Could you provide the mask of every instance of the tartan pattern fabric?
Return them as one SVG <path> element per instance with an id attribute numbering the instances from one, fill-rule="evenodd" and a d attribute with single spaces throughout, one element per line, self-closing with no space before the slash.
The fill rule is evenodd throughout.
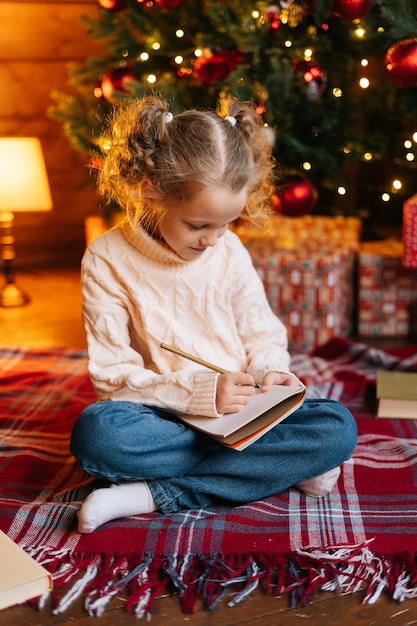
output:
<path id="1" fill-rule="evenodd" d="M 166 587 L 179 593 L 183 610 L 192 612 L 197 596 L 202 595 L 208 608 L 214 608 L 221 597 L 228 593 L 230 605 L 242 601 L 261 580 L 266 590 L 278 593 L 287 590 L 291 603 L 302 603 L 316 587 L 347 592 L 366 587 L 364 601 L 375 601 L 383 589 L 399 599 L 417 595 L 414 581 L 417 575 L 414 557 L 417 553 L 417 421 L 374 419 L 376 369 L 417 370 L 417 345 L 388 353 L 343 339 L 334 339 L 311 354 L 295 354 L 292 369 L 308 386 L 308 397 L 333 397 L 349 407 L 357 419 L 360 440 L 351 460 L 344 464 L 337 487 L 323 499 L 310 498 L 293 489 L 267 499 L 231 509 L 195 510 L 163 516 L 157 513 L 111 521 L 90 535 L 80 535 L 76 529 L 76 511 L 96 483 L 79 468 L 67 449 L 71 427 L 83 407 L 96 399 L 86 372 L 86 352 L 67 348 L 47 350 L 0 349 L 0 528 L 53 572 L 56 591 L 56 612 L 64 611 L 75 592 L 59 593 L 77 578 L 79 592 L 85 594 L 88 614 L 100 615 L 109 599 L 123 588 L 129 591 L 127 607 L 140 616 L 147 614 L 155 597 Z"/>

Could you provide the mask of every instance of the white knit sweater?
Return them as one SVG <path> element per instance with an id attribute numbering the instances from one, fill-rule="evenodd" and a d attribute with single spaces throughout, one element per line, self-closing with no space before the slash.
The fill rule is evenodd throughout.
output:
<path id="1" fill-rule="evenodd" d="M 196 260 L 186 261 L 164 245 L 156 241 L 140 228 L 134 230 L 127 221 L 95 240 L 86 251 L 82 264 L 83 316 L 88 348 L 89 373 L 99 399 L 126 400 L 187 413 L 218 416 L 215 404 L 217 373 L 160 348 L 161 341 L 231 371 L 247 371 L 259 382 L 268 371 L 289 372 L 290 359 L 287 349 L 287 335 L 285 327 L 271 311 L 260 279 L 252 264 L 249 254 L 236 235 L 228 230 L 215 247 L 209 248 Z"/>

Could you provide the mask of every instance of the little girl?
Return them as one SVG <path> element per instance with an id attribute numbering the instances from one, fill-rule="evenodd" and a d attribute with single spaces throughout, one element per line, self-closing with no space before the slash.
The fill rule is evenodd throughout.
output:
<path id="1" fill-rule="evenodd" d="M 261 499 L 293 487 L 318 498 L 330 492 L 340 474 L 340 464 L 349 458 L 357 442 L 356 423 L 347 408 L 332 400 L 308 400 L 288 418 L 242 452 L 231 450 L 180 422 L 177 412 L 216 417 L 243 409 L 254 392 L 256 380 L 264 393 L 274 385 L 299 385 L 291 371 L 285 328 L 269 307 L 262 284 L 242 243 L 227 227 L 241 216 L 259 222 L 267 216 L 274 183 L 271 134 L 251 106 L 231 100 L 226 117 L 210 111 L 189 110 L 173 116 L 163 100 L 149 96 L 120 110 L 113 119 L 110 135 L 102 140 L 110 147 L 99 173 L 99 192 L 117 201 L 126 212 L 125 221 L 91 243 L 82 265 L 83 315 L 88 347 L 89 373 L 99 400 L 82 412 L 72 431 L 71 451 L 88 474 L 110 482 L 110 488 L 99 488 L 89 495 L 78 513 L 80 533 L 89 533 L 111 519 L 159 511 L 164 514 L 192 508 L 212 508 L 215 504 L 237 505 Z M 222 367 L 231 373 L 220 374 L 161 348 L 161 341 Z"/>

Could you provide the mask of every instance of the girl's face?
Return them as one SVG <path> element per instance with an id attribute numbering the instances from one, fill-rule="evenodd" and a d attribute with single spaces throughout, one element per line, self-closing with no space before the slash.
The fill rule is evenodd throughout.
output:
<path id="1" fill-rule="evenodd" d="M 239 217 L 246 204 L 248 195 L 247 190 L 243 190 L 238 193 L 222 188 L 198 192 L 188 201 L 181 203 L 169 205 L 168 209 L 159 224 L 159 234 L 166 244 L 183 259 L 189 261 L 197 259 L 210 246 L 215 246 L 219 238 L 224 235 L 230 223 Z"/>

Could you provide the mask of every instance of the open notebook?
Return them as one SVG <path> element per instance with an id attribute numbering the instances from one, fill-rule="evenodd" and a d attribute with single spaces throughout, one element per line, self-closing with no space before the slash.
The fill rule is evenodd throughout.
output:
<path id="1" fill-rule="evenodd" d="M 276 425 L 284 420 L 299 407 L 304 401 L 306 390 L 304 386 L 294 386 L 274 385 L 271 390 L 265 393 L 258 391 L 252 396 L 249 402 L 240 412 L 227 414 L 217 417 L 183 414 L 177 416 L 192 427 L 204 432 L 224 445 L 237 450 L 243 450 L 266 433 Z"/>

